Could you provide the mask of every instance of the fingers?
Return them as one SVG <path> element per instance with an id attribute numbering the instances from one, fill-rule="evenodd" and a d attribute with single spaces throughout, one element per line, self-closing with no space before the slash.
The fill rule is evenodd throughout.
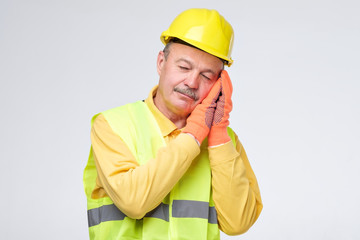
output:
<path id="1" fill-rule="evenodd" d="M 201 102 L 206 103 L 212 104 L 211 103 L 216 101 L 220 93 L 221 89 L 221 79 L 219 78 L 215 83 L 208 94 L 206 98 Z"/>
<path id="2" fill-rule="evenodd" d="M 222 91 L 221 89 L 222 95 L 221 93 L 221 98 L 219 98 L 219 103 L 218 101 L 217 107 L 221 107 L 223 110 L 225 115 L 227 115 L 231 112 L 232 108 L 232 100 L 231 100 L 233 89 L 232 83 L 228 74 L 227 71 L 223 70 L 221 74 L 222 86 Z"/>
<path id="3" fill-rule="evenodd" d="M 226 93 L 230 96 L 231 96 L 233 89 L 232 83 L 230 78 L 226 70 L 223 70 L 221 74 L 222 86 L 223 90 L 222 91 Z"/>
<path id="4" fill-rule="evenodd" d="M 228 142 L 231 140 L 227 132 L 227 128 L 229 125 L 229 115 L 232 109 L 232 105 L 231 96 L 233 88 L 230 78 L 227 72 L 224 69 L 221 73 L 221 94 L 218 99 L 216 103 L 216 107 L 212 124 L 209 134 L 208 139 L 208 146 L 217 146 Z"/>

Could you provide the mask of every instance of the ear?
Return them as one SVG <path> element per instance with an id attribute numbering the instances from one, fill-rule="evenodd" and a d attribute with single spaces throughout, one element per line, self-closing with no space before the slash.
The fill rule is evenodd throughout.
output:
<path id="1" fill-rule="evenodd" d="M 165 56 L 163 51 L 160 51 L 157 58 L 157 71 L 160 76 L 161 74 L 161 73 L 164 63 L 166 60 L 165 61 Z"/>

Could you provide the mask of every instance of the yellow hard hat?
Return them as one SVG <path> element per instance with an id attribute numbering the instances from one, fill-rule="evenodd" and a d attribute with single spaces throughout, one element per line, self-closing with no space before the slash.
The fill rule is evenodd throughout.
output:
<path id="1" fill-rule="evenodd" d="M 219 58 L 225 60 L 225 64 L 229 66 L 233 63 L 231 56 L 234 35 L 232 26 L 226 21 L 224 17 L 220 15 L 218 11 L 206 9 L 188 9 L 177 16 L 167 30 L 162 33 L 160 39 L 165 45 L 173 38 L 177 38 Z"/>

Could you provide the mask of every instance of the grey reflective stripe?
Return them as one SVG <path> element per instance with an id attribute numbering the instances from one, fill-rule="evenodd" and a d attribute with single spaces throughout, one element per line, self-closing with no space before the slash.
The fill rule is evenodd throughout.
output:
<path id="1" fill-rule="evenodd" d="M 111 221 L 122 220 L 127 216 L 119 210 L 114 204 L 110 204 L 112 205 L 105 205 L 98 208 L 88 210 L 88 226 L 91 227 L 99 224 L 102 222 Z M 161 203 L 158 207 L 146 214 L 145 217 L 149 217 L 163 219 L 161 220 L 169 221 L 169 206 L 166 204 Z"/>
<path id="2" fill-rule="evenodd" d="M 207 202 L 198 201 L 182 200 L 175 200 L 173 201 L 172 210 L 172 217 L 181 218 L 199 218 L 208 219 L 208 222 L 211 223 L 216 224 L 217 222 L 217 214 L 215 208 L 216 207 L 209 207 L 209 203 Z"/>
<path id="3" fill-rule="evenodd" d="M 88 210 L 88 223 L 89 227 L 91 227 L 99 224 L 102 222 L 118 220 L 122 220 L 125 218 L 125 214 L 124 214 L 113 204 L 109 205 L 104 205 L 98 208 Z"/>
<path id="4" fill-rule="evenodd" d="M 218 223 L 217 218 L 217 213 L 215 207 L 209 207 L 209 215 L 208 222 L 213 224 L 217 224 Z"/>
<path id="5" fill-rule="evenodd" d="M 145 215 L 145 217 L 158 218 L 164 220 L 168 222 L 169 220 L 169 205 L 162 203 L 160 205 L 153 210 L 149 212 Z"/>
<path id="6" fill-rule="evenodd" d="M 215 207 L 210 207 L 208 202 L 195 201 L 185 200 L 173 200 L 172 211 L 172 217 L 181 218 L 199 218 L 208 219 L 208 223 L 217 224 L 217 215 Z M 89 227 L 91 227 L 100 224 L 101 222 L 122 220 L 127 216 L 119 210 L 114 204 L 109 205 L 105 205 L 98 208 L 88 210 L 88 223 Z M 152 218 L 156 218 L 164 220 L 168 222 L 169 220 L 169 205 L 161 203 L 158 207 L 151 211 L 146 214 L 145 217 Z"/>

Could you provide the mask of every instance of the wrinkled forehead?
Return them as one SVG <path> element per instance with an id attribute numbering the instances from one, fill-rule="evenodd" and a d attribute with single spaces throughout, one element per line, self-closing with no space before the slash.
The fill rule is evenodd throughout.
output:
<path id="1" fill-rule="evenodd" d="M 193 67 L 196 67 L 217 73 L 221 72 L 224 68 L 224 63 L 219 58 L 192 46 L 177 43 L 173 43 L 168 51 L 167 56 L 171 56 L 172 61 L 179 63 L 181 62 Z"/>

